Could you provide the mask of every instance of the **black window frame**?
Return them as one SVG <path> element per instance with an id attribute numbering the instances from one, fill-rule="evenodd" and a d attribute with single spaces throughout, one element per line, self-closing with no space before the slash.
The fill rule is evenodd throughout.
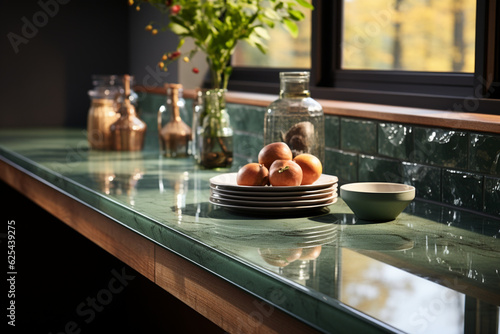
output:
<path id="1" fill-rule="evenodd" d="M 401 71 L 345 70 L 341 69 L 341 48 L 342 8 L 343 0 L 312 0 L 315 9 L 312 16 L 311 67 L 311 93 L 313 97 L 321 99 L 360 102 L 409 107 L 491 114 L 500 114 L 500 4 L 497 5 L 496 0 L 477 0 L 476 11 L 476 34 L 475 69 L 473 73 L 419 72 Z M 279 93 L 279 71 L 299 70 L 291 68 L 266 68 L 234 67 L 229 86 L 229 90 L 274 94 Z"/>

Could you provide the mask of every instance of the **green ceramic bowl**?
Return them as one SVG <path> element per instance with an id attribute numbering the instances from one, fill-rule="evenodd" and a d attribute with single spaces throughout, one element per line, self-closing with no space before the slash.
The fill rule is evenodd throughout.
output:
<path id="1" fill-rule="evenodd" d="M 415 198 L 415 187 L 407 185 L 395 183 L 373 182 L 360 182 L 342 185 L 340 188 L 340 196 L 359 219 L 374 221 L 387 221 L 394 220 L 409 204 Z"/>

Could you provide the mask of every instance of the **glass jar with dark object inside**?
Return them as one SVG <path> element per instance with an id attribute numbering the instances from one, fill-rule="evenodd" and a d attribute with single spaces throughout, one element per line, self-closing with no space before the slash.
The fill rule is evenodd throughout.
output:
<path id="1" fill-rule="evenodd" d="M 309 84 L 309 80 L 310 76 L 309 72 L 280 72 L 280 94 L 279 99 L 271 103 L 268 108 L 265 116 L 264 127 L 264 145 L 274 142 L 285 142 L 292 150 L 294 157 L 299 154 L 304 153 L 309 153 L 318 157 L 324 164 L 324 149 L 325 145 L 324 122 L 324 114 L 321 105 L 316 101 L 310 97 Z"/>

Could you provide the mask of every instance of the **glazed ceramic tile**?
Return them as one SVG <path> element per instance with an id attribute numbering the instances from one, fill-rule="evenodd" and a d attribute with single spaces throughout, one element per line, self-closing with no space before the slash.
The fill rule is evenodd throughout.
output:
<path id="1" fill-rule="evenodd" d="M 325 115 L 325 146 L 329 148 L 339 148 L 340 144 L 340 118 L 337 116 Z"/>
<path id="2" fill-rule="evenodd" d="M 390 182 L 401 183 L 403 180 L 403 167 L 400 161 L 364 155 L 360 155 L 359 160 L 358 181 L 369 181 Z"/>
<path id="3" fill-rule="evenodd" d="M 378 126 L 378 153 L 382 155 L 403 160 L 411 160 L 413 152 L 413 128 L 410 126 L 394 123 L 380 123 Z"/>
<path id="4" fill-rule="evenodd" d="M 483 195 L 484 177 L 479 175 L 465 172 L 447 169 L 443 171 L 442 190 L 443 202 L 449 204 L 470 209 L 477 211 L 482 211 L 483 201 Z"/>
<path id="5" fill-rule="evenodd" d="M 264 117 L 265 109 L 261 107 L 250 106 L 227 103 L 227 107 L 230 118 L 231 126 L 236 129 L 254 134 L 263 135 Z"/>
<path id="6" fill-rule="evenodd" d="M 415 163 L 403 162 L 403 171 L 404 169 L 403 181 L 416 187 L 416 196 L 422 198 L 437 201 L 441 201 L 441 169 L 436 167 L 421 165 Z"/>
<path id="7" fill-rule="evenodd" d="M 474 133 L 470 135 L 470 170 L 472 171 L 484 173 L 492 175 L 500 176 L 500 136 L 488 135 Z"/>
<path id="8" fill-rule="evenodd" d="M 485 177 L 485 188 L 484 209 L 485 213 L 495 216 L 500 217 L 500 178 Z"/>
<path id="9" fill-rule="evenodd" d="M 415 127 L 415 142 L 413 158 L 415 162 L 438 166 L 458 168 L 467 168 L 468 146 L 468 137 L 467 132 L 433 128 L 427 128 Z"/>
<path id="10" fill-rule="evenodd" d="M 368 154 L 376 153 L 377 148 L 377 144 L 376 140 L 377 136 L 377 124 L 373 121 L 369 121 L 345 118 L 341 118 L 341 139 L 341 150 L 360 152 Z"/>
<path id="11" fill-rule="evenodd" d="M 343 183 L 356 182 L 357 180 L 358 158 L 357 154 L 353 153 L 330 149 L 326 149 L 325 154 L 325 159 L 324 172 L 328 174 L 335 175 L 339 177 L 339 183 Z"/>
<path id="12" fill-rule="evenodd" d="M 262 149 L 263 145 L 263 137 L 244 132 L 236 130 L 234 133 L 234 154 L 254 162 L 258 162 L 258 152 Z"/>

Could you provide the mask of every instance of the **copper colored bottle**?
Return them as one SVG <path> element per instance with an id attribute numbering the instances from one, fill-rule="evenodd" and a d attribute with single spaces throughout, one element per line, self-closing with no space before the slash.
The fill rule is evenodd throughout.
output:
<path id="1" fill-rule="evenodd" d="M 182 84 L 166 84 L 168 98 L 166 110 L 162 109 L 165 107 L 160 108 L 158 116 L 159 132 L 161 147 L 166 157 L 177 158 L 187 157 L 189 155 L 191 138 L 191 127 L 186 124 L 181 118 L 180 108 L 184 106 L 184 101 L 182 98 Z M 162 125 L 162 116 L 167 111 L 171 111 L 170 119 L 167 124 Z"/>
<path id="2" fill-rule="evenodd" d="M 131 104 L 130 97 L 131 91 L 130 87 L 131 77 L 128 75 L 124 75 L 124 97 L 119 109 L 120 117 L 117 121 L 110 126 L 112 141 L 112 149 L 120 151 L 138 151 L 143 148 L 146 129 L 146 123 L 138 118 L 135 107 Z"/>
<path id="3" fill-rule="evenodd" d="M 121 82 L 121 77 L 114 75 L 93 75 L 92 80 L 94 88 L 88 92 L 91 99 L 91 104 L 87 119 L 87 133 L 89 145 L 91 149 L 106 150 L 111 149 L 111 140 L 110 125 L 114 123 L 120 116 L 117 112 L 114 97 L 122 91 Z"/>

